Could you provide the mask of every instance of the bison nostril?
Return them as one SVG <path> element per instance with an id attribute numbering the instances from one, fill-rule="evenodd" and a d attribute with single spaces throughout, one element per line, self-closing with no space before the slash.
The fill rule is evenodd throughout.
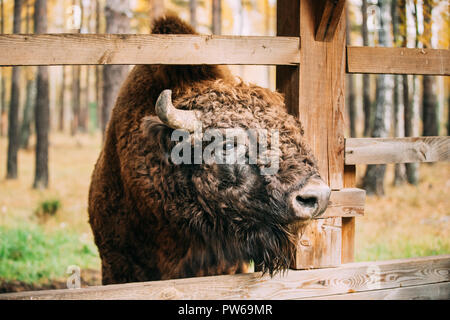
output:
<path id="1" fill-rule="evenodd" d="M 288 201 L 291 211 L 296 218 L 302 220 L 308 220 L 312 218 L 320 216 L 325 210 L 328 204 L 330 193 L 330 189 L 321 179 L 315 178 L 311 178 L 300 190 L 296 190 L 289 194 Z"/>
<path id="2" fill-rule="evenodd" d="M 301 205 L 305 207 L 312 208 L 316 207 L 318 205 L 318 201 L 317 197 L 313 196 L 303 196 L 297 195 L 296 197 L 296 201 Z"/>

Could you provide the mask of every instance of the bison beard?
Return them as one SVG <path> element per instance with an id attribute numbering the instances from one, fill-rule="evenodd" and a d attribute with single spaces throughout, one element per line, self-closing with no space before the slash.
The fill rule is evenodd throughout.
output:
<path id="1" fill-rule="evenodd" d="M 286 112 L 282 95 L 267 89 L 237 81 L 226 68 L 217 66 L 151 66 L 141 65 L 134 68 L 121 88 L 106 131 L 104 145 L 93 172 L 89 194 L 89 219 L 102 262 L 103 283 L 108 284 L 243 272 L 250 261 L 254 261 L 256 267 L 272 275 L 289 267 L 293 257 L 294 239 L 300 225 L 305 224 L 313 215 L 300 216 L 293 208 L 290 195 L 294 194 L 293 201 L 309 201 L 312 194 L 297 191 L 319 176 L 315 159 L 304 141 L 300 122 Z M 169 157 L 173 142 L 169 140 L 174 129 L 156 117 L 155 103 L 161 92 L 169 87 L 173 93 L 173 104 L 178 109 L 200 111 L 203 129 L 219 128 L 274 129 L 279 131 L 280 152 L 279 171 L 273 175 L 260 175 L 261 165 L 245 164 L 173 164 Z M 152 33 L 194 33 L 192 28 L 177 18 L 169 16 L 156 21 Z M 315 215 L 324 211 L 315 209 Z"/>
<path id="2" fill-rule="evenodd" d="M 196 219 L 191 220 L 193 230 L 198 230 L 206 243 L 210 243 L 222 261 L 233 261 L 240 262 L 253 260 L 257 268 L 272 275 L 276 271 L 287 269 L 293 256 L 294 236 L 289 229 L 292 219 L 289 214 L 284 195 L 276 192 L 270 195 L 268 191 L 268 185 L 254 166 L 234 164 L 236 165 L 213 165 L 216 169 L 214 173 L 209 176 L 207 167 L 199 168 L 198 177 L 193 177 L 195 191 L 199 190 L 198 198 L 203 197 L 210 201 L 201 201 L 203 211 L 209 214 L 201 215 Z M 218 186 L 212 188 L 214 194 L 210 194 L 211 183 L 206 189 L 201 180 L 211 181 L 210 177 L 218 182 Z"/>

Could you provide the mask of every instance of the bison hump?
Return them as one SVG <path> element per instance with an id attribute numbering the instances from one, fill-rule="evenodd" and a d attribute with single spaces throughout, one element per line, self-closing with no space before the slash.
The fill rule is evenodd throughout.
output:
<path id="1" fill-rule="evenodd" d="M 185 22 L 177 16 L 169 13 L 165 16 L 156 19 L 153 25 L 152 32 L 154 34 L 197 34 L 193 28 L 189 24 Z"/>

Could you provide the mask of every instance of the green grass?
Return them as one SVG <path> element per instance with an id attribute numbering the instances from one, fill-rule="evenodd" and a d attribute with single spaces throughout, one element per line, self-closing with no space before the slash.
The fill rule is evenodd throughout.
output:
<path id="1" fill-rule="evenodd" d="M 7 228 L 0 225 L 0 279 L 7 280 L 17 280 L 27 283 L 44 283 L 56 279 L 66 278 L 67 267 L 71 265 L 77 265 L 82 269 L 87 268 L 98 269 L 100 262 L 98 255 L 97 249 L 93 243 L 83 241 L 78 234 L 61 230 L 49 232 L 45 232 L 40 226 L 36 225 L 27 224 L 14 228 Z"/>
<path id="2" fill-rule="evenodd" d="M 359 262 L 368 261 L 386 260 L 418 257 L 425 256 L 430 256 L 448 254 L 450 251 L 450 242 L 446 239 L 442 239 L 429 237 L 423 238 L 419 238 L 417 239 L 397 239 L 393 241 L 377 241 L 370 245 L 367 245 L 357 251 L 355 260 Z"/>

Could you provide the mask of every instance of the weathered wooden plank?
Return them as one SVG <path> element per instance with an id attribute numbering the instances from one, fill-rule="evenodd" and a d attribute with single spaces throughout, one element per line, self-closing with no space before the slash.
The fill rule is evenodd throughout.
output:
<path id="1" fill-rule="evenodd" d="M 299 37 L 231 36 L 203 35 L 160 35 L 110 34 L 57 34 L 25 35 L 9 34 L 0 36 L 0 65 L 6 66 L 17 65 L 84 65 L 107 64 L 237 64 L 260 65 L 294 65 L 299 63 Z"/>
<path id="2" fill-rule="evenodd" d="M 333 27 L 338 33 L 334 40 L 326 43 L 315 41 L 314 36 L 316 27 L 315 14 L 320 11 L 320 3 L 309 1 L 299 1 L 279 0 L 277 12 L 277 35 L 300 37 L 302 50 L 300 59 L 306 64 L 301 67 L 277 66 L 277 89 L 285 94 L 286 106 L 290 113 L 300 118 L 305 129 L 307 139 L 318 159 L 321 175 L 330 185 L 334 189 L 343 189 L 344 126 L 343 119 L 344 98 L 343 90 L 345 67 L 344 27 L 346 23 L 336 19 L 340 23 Z M 297 245 L 296 261 L 291 267 L 296 268 L 320 267 L 338 265 L 341 260 L 341 218 L 314 221 L 300 233 Z M 342 216 L 342 214 L 331 214 L 331 207 L 323 217 Z M 359 212 L 354 212 L 350 216 L 357 216 Z"/>
<path id="3" fill-rule="evenodd" d="M 308 269 L 334 267 L 341 264 L 342 227 L 342 218 L 338 217 L 329 217 L 327 218 L 314 220 L 299 231 L 299 239 L 296 246 L 296 251 L 295 260 L 291 266 L 291 268 L 299 270 Z"/>
<path id="4" fill-rule="evenodd" d="M 336 31 L 337 26 L 339 22 L 343 11 L 345 7 L 345 0 L 322 0 L 323 4 L 320 16 L 318 27 L 316 31 L 315 38 L 316 41 L 331 41 L 333 38 Z"/>
<path id="5" fill-rule="evenodd" d="M 335 219 L 330 218 L 326 219 L 320 219 L 312 222 L 305 228 L 298 233 L 295 258 L 291 266 L 293 269 L 302 269 L 313 266 L 318 267 L 330 266 L 335 264 L 336 254 L 340 254 L 340 249 L 337 244 L 340 236 L 340 218 Z M 307 132 L 314 129 L 308 124 L 316 120 L 317 105 L 312 103 L 310 111 L 315 114 L 303 113 L 304 111 L 300 106 L 303 100 L 309 100 L 307 94 L 300 94 L 301 71 L 299 67 L 285 66 L 277 66 L 277 90 L 281 92 L 285 95 L 285 101 L 288 111 L 295 116 L 300 118 Z M 277 6 L 277 35 L 299 37 L 301 27 L 303 34 L 307 35 L 308 40 L 301 44 L 309 47 L 314 42 L 314 21 L 308 17 L 302 18 L 307 27 L 300 24 L 300 6 L 303 7 L 303 15 L 309 15 L 308 11 L 313 9 L 310 3 L 305 4 L 299 1 L 279 0 Z M 317 156 L 316 158 L 323 160 L 320 166 L 322 176 L 328 183 L 328 172 L 327 155 L 323 155 Z M 318 139 L 319 143 L 314 143 L 314 132 L 307 137 L 309 144 L 315 146 L 326 145 L 323 135 Z M 307 54 L 306 61 L 315 54 Z M 326 133 L 326 123 L 323 125 Z M 311 63 L 315 64 L 314 60 L 307 63 Z M 314 152 L 319 152 L 316 147 Z M 302 67 L 302 74 L 304 74 Z"/>
<path id="6" fill-rule="evenodd" d="M 354 217 L 342 217 L 342 244 L 341 263 L 349 263 L 354 261 L 355 239 L 355 222 L 356 222 Z M 356 185 L 356 165 L 345 165 L 344 168 L 344 188 L 354 188 Z"/>
<path id="7" fill-rule="evenodd" d="M 430 284 L 389 289 L 368 291 L 364 292 L 341 294 L 328 296 L 307 298 L 305 299 L 322 300 L 450 300 L 450 282 L 441 282 L 443 283 Z"/>
<path id="8" fill-rule="evenodd" d="M 345 146 L 345 164 L 376 164 L 399 163 L 426 162 L 450 161 L 450 136 L 440 136 L 438 137 L 416 137 L 394 138 L 352 138 L 346 139 Z"/>
<path id="9" fill-rule="evenodd" d="M 450 50 L 440 49 L 404 48 L 368 47 L 349 47 L 347 49 L 347 68 L 349 73 L 363 73 L 386 74 L 411 74 L 434 75 L 450 75 Z"/>
<path id="10" fill-rule="evenodd" d="M 355 251 L 355 241 L 356 221 L 355 217 L 342 217 L 342 244 L 341 263 L 345 264 L 346 263 L 350 263 L 354 261 Z"/>
<path id="11" fill-rule="evenodd" d="M 290 270 L 283 275 L 277 275 L 272 278 L 268 275 L 262 276 L 258 273 L 193 278 L 102 286 L 78 289 L 71 289 L 1 294 L 0 299 L 218 299 L 222 300 L 231 299 L 299 299 L 311 297 L 322 297 L 355 292 L 353 293 L 432 284 L 450 281 L 450 255 L 375 262 L 351 263 L 336 268 L 299 271 Z"/>
<path id="12" fill-rule="evenodd" d="M 344 189 L 332 191 L 331 194 L 329 204 L 327 209 L 322 216 L 318 217 L 321 219 L 329 217 L 352 217 L 363 216 L 364 212 L 365 198 L 366 194 L 365 190 L 356 188 L 344 188 Z"/>
<path id="13" fill-rule="evenodd" d="M 315 33 L 317 25 L 316 16 L 320 9 L 320 3 L 316 1 L 300 1 L 300 31 L 301 48 L 298 89 L 299 97 L 298 114 L 305 131 L 305 137 L 317 159 L 321 176 L 334 190 L 343 189 L 344 155 L 344 112 L 345 96 L 344 92 L 345 74 L 345 14 L 339 20 L 334 37 L 328 42 L 315 41 Z M 332 218 L 313 221 L 300 233 L 300 239 L 297 246 L 295 263 L 292 267 L 298 269 L 317 267 L 337 266 L 341 263 L 342 227 L 342 218 Z"/>

